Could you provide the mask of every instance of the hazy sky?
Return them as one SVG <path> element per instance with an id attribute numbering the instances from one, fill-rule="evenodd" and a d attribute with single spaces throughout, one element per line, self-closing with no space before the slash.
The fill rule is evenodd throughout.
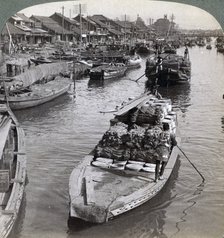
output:
<path id="1" fill-rule="evenodd" d="M 205 11 L 195 7 L 188 5 L 173 3 L 157 1 L 145 0 L 82 0 L 80 1 L 66 1 L 62 2 L 50 3 L 39 5 L 27 8 L 21 11 L 28 16 L 34 15 L 49 16 L 55 12 L 62 12 L 62 6 L 64 6 L 64 14 L 69 17 L 73 17 L 77 15 L 77 7 L 79 4 L 83 4 L 84 15 L 102 14 L 109 18 L 115 19 L 117 17 L 124 20 L 124 16 L 126 15 L 128 19 L 132 21 L 136 20 L 138 14 L 148 25 L 149 21 L 149 18 L 155 19 L 162 18 L 166 13 L 170 17 L 173 13 L 175 17 L 175 21 L 181 28 L 192 29 L 214 29 L 221 28 L 219 24 L 214 17 Z"/>

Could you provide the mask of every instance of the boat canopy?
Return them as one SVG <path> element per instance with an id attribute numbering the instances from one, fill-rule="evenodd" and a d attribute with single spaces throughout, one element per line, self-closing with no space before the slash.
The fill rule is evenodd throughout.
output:
<path id="1" fill-rule="evenodd" d="M 60 63 L 43 64 L 36 66 L 33 68 L 21 74 L 14 77 L 12 82 L 6 85 L 12 86 L 16 86 L 27 87 L 33 84 L 39 80 L 50 75 L 57 75 L 68 70 L 68 66 L 66 62 L 58 62 Z"/>

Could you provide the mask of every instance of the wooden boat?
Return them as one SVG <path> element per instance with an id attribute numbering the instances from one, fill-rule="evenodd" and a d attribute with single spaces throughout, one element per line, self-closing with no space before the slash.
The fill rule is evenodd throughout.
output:
<path id="1" fill-rule="evenodd" d="M 36 58 L 32 58 L 30 59 L 34 64 L 35 62 L 35 65 L 43 64 L 47 64 L 52 63 L 52 61 L 42 56 Z"/>
<path id="2" fill-rule="evenodd" d="M 220 45 L 218 46 L 217 47 L 217 52 L 224 53 L 224 45 Z"/>
<path id="3" fill-rule="evenodd" d="M 198 46 L 200 47 L 204 47 L 206 44 L 204 40 L 199 40 L 197 43 Z"/>
<path id="4" fill-rule="evenodd" d="M 206 49 L 211 50 L 212 48 L 212 47 L 209 43 L 206 47 Z"/>
<path id="5" fill-rule="evenodd" d="M 104 80 L 116 78 L 124 76 L 126 71 L 127 71 L 127 66 L 121 63 L 113 63 L 106 65 L 102 65 L 91 69 L 89 73 L 90 79 L 93 80 Z"/>
<path id="6" fill-rule="evenodd" d="M 153 54 L 157 52 L 151 47 L 150 47 L 147 45 L 143 43 L 139 43 L 141 44 L 136 44 L 136 48 L 137 48 L 136 50 L 138 54 Z"/>
<path id="7" fill-rule="evenodd" d="M 11 109 L 15 110 L 28 108 L 40 105 L 50 101 L 66 93 L 70 88 L 71 84 L 67 78 L 56 77 L 58 78 L 44 84 L 38 84 L 32 85 L 29 89 L 31 90 L 30 91 L 18 94 L 16 94 L 13 96 L 8 96 L 7 100 Z M 6 102 L 6 100 L 5 96 L 0 96 L 0 102 Z"/>
<path id="8" fill-rule="evenodd" d="M 146 202 L 158 194 L 165 185 L 169 178 L 174 168 L 176 160 L 178 156 L 178 151 L 177 147 L 173 147 L 170 153 L 168 163 L 165 169 L 164 175 L 164 179 L 154 183 L 155 173 L 155 163 L 148 162 L 129 159 L 120 160 L 116 160 L 112 157 L 96 157 L 93 152 L 83 158 L 80 164 L 72 171 L 69 182 L 70 209 L 69 220 L 70 222 L 73 218 L 77 218 L 94 223 L 103 223 L 119 215 L 137 207 Z M 117 112 L 115 119 L 123 118 L 134 108 L 144 106 L 153 103 L 158 106 L 170 108 L 169 100 L 158 100 L 152 95 L 146 94 L 128 103 Z M 176 138 L 179 142 L 179 137 L 176 131 L 176 120 L 174 126 L 169 119 L 175 117 L 175 112 L 169 110 L 169 115 L 165 116 L 162 122 L 172 124 L 172 132 L 176 134 Z"/>
<path id="9" fill-rule="evenodd" d="M 14 110 L 27 108 L 39 105 L 45 103 L 58 97 L 67 92 L 71 86 L 71 82 L 66 78 L 57 75 L 66 71 L 67 67 L 67 63 L 54 63 L 47 65 L 41 65 L 37 66 L 31 70 L 24 73 L 14 78 L 13 82 L 9 82 L 1 89 L 0 100 L 1 103 L 9 103 L 10 108 Z"/>
<path id="10" fill-rule="evenodd" d="M 133 69 L 140 68 L 141 66 L 141 64 L 142 60 L 140 56 L 136 55 L 135 55 L 131 57 L 129 57 L 125 60 L 127 60 L 126 67 L 127 65 L 127 69 Z"/>
<path id="11" fill-rule="evenodd" d="M 191 75 L 191 63 L 188 56 L 182 56 L 175 54 L 160 54 L 160 59 L 156 57 L 152 57 L 147 60 L 146 65 L 146 75 L 149 81 L 153 78 L 157 78 L 158 79 L 157 83 L 161 86 L 163 86 L 187 83 L 190 81 Z"/>
<path id="12" fill-rule="evenodd" d="M 164 53 L 171 54 L 176 54 L 177 52 L 175 48 L 171 46 L 165 46 L 163 50 Z"/>
<path id="13" fill-rule="evenodd" d="M 12 229 L 16 221 L 22 201 L 25 186 L 26 178 L 26 160 L 24 138 L 24 132 L 20 126 L 19 126 L 15 117 L 8 107 L 5 105 L 0 104 L 0 237 L 3 238 L 7 237 Z"/>

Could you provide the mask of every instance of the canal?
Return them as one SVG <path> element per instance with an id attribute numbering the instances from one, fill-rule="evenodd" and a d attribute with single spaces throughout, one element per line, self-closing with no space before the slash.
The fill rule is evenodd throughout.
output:
<path id="1" fill-rule="evenodd" d="M 125 77 L 102 84 L 91 82 L 86 78 L 76 82 L 76 97 L 66 95 L 44 105 L 32 109 L 15 112 L 17 117 L 26 134 L 28 182 L 19 221 L 11 237 L 22 238 L 71 238 L 80 237 L 84 238 L 127 237 L 135 238 L 172 237 L 190 238 L 197 237 L 224 237 L 224 177 L 223 173 L 224 165 L 224 102 L 222 98 L 224 93 L 224 54 L 217 54 L 214 44 L 212 50 L 197 47 L 189 49 L 190 57 L 192 64 L 192 75 L 190 84 L 160 89 L 160 93 L 165 97 L 171 98 L 178 112 L 179 125 L 182 137 L 181 148 L 205 178 L 205 183 L 201 184 L 201 177 L 185 157 L 181 153 L 174 172 L 166 188 L 153 200 L 105 224 L 100 225 L 76 224 L 69 231 L 67 223 L 69 209 L 68 202 L 68 184 L 70 173 L 83 157 L 92 150 L 109 126 L 109 121 L 114 115 L 110 113 L 100 113 L 100 111 L 107 111 L 113 109 L 128 97 L 137 96 L 143 92 L 146 78 L 141 78 L 137 84 L 129 79 L 136 79 L 144 73 L 145 67 L 145 58 L 140 69 L 128 72 Z M 184 50 L 179 48 L 178 53 L 183 54 Z"/>

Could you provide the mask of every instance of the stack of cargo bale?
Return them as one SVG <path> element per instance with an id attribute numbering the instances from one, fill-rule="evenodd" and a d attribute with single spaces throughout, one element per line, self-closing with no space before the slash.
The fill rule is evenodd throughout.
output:
<path id="1" fill-rule="evenodd" d="M 156 125 L 161 124 L 161 120 L 164 118 L 164 114 L 166 114 L 165 110 L 166 110 L 164 106 L 151 104 L 145 104 L 147 105 L 142 105 L 138 110 L 135 124 L 143 127 L 151 125 Z M 131 110 L 130 112 L 119 116 L 116 116 L 115 118 L 111 120 L 111 126 L 114 125 L 119 122 L 124 122 L 122 123 L 128 124 L 132 116 Z M 133 112 L 136 113 L 136 111 Z"/>
<path id="2" fill-rule="evenodd" d="M 119 122 L 113 126 L 105 133 L 95 149 L 95 157 L 111 158 L 111 159 L 119 161 L 133 160 L 137 161 L 148 162 L 152 163 L 156 161 L 154 161 L 155 148 L 159 141 L 159 136 L 162 130 L 159 126 L 155 126 L 151 128 L 146 128 L 135 125 L 137 126 L 129 131 L 127 125 L 123 123 Z"/>
<path id="3" fill-rule="evenodd" d="M 138 110 L 138 114 L 136 122 L 136 124 L 142 126 L 147 125 L 145 126 L 152 125 L 156 125 L 160 123 L 160 118 L 162 118 L 162 116 L 161 116 L 163 112 L 162 112 L 161 108 L 157 107 L 154 106 L 149 104 L 150 105 L 144 105 Z"/>

